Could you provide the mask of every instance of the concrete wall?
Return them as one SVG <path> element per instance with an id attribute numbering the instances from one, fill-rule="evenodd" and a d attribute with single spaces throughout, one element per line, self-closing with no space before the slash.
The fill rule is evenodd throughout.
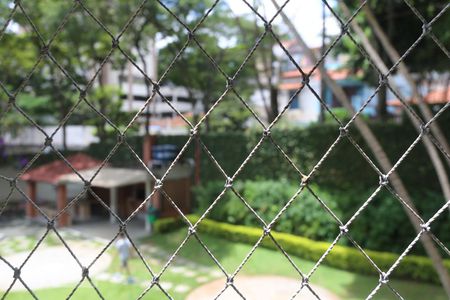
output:
<path id="1" fill-rule="evenodd" d="M 12 135 L 7 133 L 3 136 L 5 144 L 7 145 L 7 151 L 14 152 L 14 149 L 36 146 L 39 148 L 43 146 L 45 139 L 45 135 L 36 128 L 30 126 L 24 128 L 16 135 Z M 91 143 L 98 142 L 98 137 L 95 136 L 95 129 L 93 126 L 75 125 L 70 125 L 66 127 L 66 138 L 68 149 L 82 149 L 88 147 Z M 62 148 L 63 142 L 62 129 L 60 128 L 53 138 L 53 145 L 58 148 Z M 50 136 L 56 129 L 56 126 L 44 126 L 42 129 Z"/>

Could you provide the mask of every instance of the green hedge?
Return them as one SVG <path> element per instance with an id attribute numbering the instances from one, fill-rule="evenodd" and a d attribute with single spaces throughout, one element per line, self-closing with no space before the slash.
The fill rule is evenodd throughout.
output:
<path id="1" fill-rule="evenodd" d="M 343 139 L 317 171 L 311 181 L 322 186 L 329 186 L 345 190 L 373 187 L 378 184 L 378 176 L 347 139 Z M 334 124 L 313 124 L 307 127 L 279 128 L 275 126 L 272 130 L 272 137 L 303 172 L 308 173 L 324 154 L 329 147 L 339 135 L 339 127 Z M 236 171 L 262 136 L 262 129 L 253 129 L 245 132 L 209 133 L 200 132 L 201 139 L 226 172 L 231 175 Z M 277 179 L 284 177 L 292 180 L 299 181 L 298 175 L 271 143 L 267 138 L 243 170 L 236 180 Z M 430 189 L 440 192 L 440 186 L 433 167 L 423 146 L 420 142 L 398 168 L 398 172 L 408 189 Z M 385 149 L 392 162 L 397 161 L 418 135 L 413 126 L 408 122 L 401 124 L 390 122 L 378 122 L 370 121 L 369 125 Z M 223 176 L 202 150 L 201 161 L 201 179 L 205 182 L 212 180 L 224 180 Z M 99 143 L 91 145 L 85 152 L 99 159 L 105 159 L 113 147 L 117 143 L 117 139 L 104 139 Z M 109 162 L 117 166 L 126 166 L 130 167 L 139 164 L 126 146 L 121 145 Z M 177 145 L 181 148 L 189 140 L 186 134 L 176 136 L 157 136 L 157 143 L 162 144 L 168 143 Z M 128 136 L 127 141 L 137 154 L 142 157 L 142 137 L 134 136 Z M 363 139 L 353 125 L 350 130 L 351 134 L 366 152 L 373 158 Z M 443 129 L 450 124 L 450 109 L 437 119 Z M 194 159 L 194 142 L 186 150 L 183 159 Z M 449 141 L 450 139 L 450 130 L 442 130 Z M 45 158 L 40 158 L 35 165 L 45 162 Z M 54 155 L 47 156 L 53 159 Z"/>
<path id="2" fill-rule="evenodd" d="M 364 248 L 380 251 L 400 253 L 406 248 L 415 236 L 415 232 L 400 202 L 396 199 L 386 190 L 382 190 L 352 223 L 350 227 L 351 236 Z M 308 190 L 303 190 L 273 226 L 274 230 L 321 241 L 332 241 L 338 233 L 337 223 Z M 239 181 L 234 184 L 235 189 L 266 222 L 270 222 L 285 204 L 299 188 L 299 184 L 282 178 L 278 180 Z M 309 187 L 335 214 L 344 223 L 351 218 L 356 211 L 372 193 L 374 189 L 361 189 L 355 188 L 344 191 L 334 188 L 327 188 L 313 184 Z M 236 225 L 259 226 L 260 222 L 231 191 L 227 191 L 207 216 L 211 219 Z M 222 181 L 209 181 L 194 188 L 195 207 L 193 213 L 202 214 L 212 203 L 225 187 Z M 421 216 L 426 220 L 432 216 L 444 203 L 444 198 L 440 193 L 429 191 L 415 191 L 410 194 Z M 443 213 L 432 225 L 432 232 L 446 245 L 450 243 L 450 214 Z M 412 249 L 412 254 L 424 255 L 426 251 L 419 245 Z M 347 245 L 351 242 L 344 240 Z"/>
<path id="3" fill-rule="evenodd" d="M 233 242 L 246 243 L 252 245 L 262 236 L 263 230 L 259 228 L 235 225 L 213 221 L 205 218 L 198 226 L 197 230 L 201 233 L 223 238 Z M 362 254 L 358 249 L 340 245 L 336 245 L 324 261 L 323 264 L 340 269 L 368 275 L 378 275 L 377 271 L 373 267 Z M 272 231 L 271 233 L 279 244 L 284 248 L 286 252 L 297 257 L 316 262 L 320 259 L 323 254 L 329 247 L 331 243 L 314 241 L 306 238 L 284 233 L 281 233 Z M 409 255 L 404 258 L 391 275 L 394 278 L 414 280 L 424 282 L 439 283 L 438 277 L 429 258 L 420 256 Z M 382 270 L 386 271 L 394 264 L 399 255 L 393 253 L 364 250 Z M 183 226 L 181 220 L 172 218 L 157 221 L 157 223 L 164 224 L 164 226 L 156 226 L 159 233 L 170 231 Z M 261 245 L 266 248 L 278 250 L 275 244 L 266 236 Z M 192 215 L 187 217 L 193 224 L 198 220 L 197 216 Z M 447 259 L 443 262 L 450 272 L 450 260 Z"/>
<path id="4" fill-rule="evenodd" d="M 157 219 L 152 228 L 153 232 L 158 233 L 164 233 L 172 231 L 177 229 L 183 226 L 183 221 L 179 218 L 168 217 L 168 218 Z"/>
<path id="5" fill-rule="evenodd" d="M 330 186 L 342 189 L 348 189 L 373 187 L 378 184 L 378 177 L 371 167 L 347 139 L 343 139 L 315 174 L 312 181 L 322 186 Z M 272 129 L 272 137 L 301 170 L 308 173 L 324 154 L 329 147 L 339 135 L 339 127 L 333 124 L 313 124 L 305 128 Z M 226 172 L 231 175 L 236 171 L 262 136 L 262 131 L 254 129 L 248 132 L 206 133 L 200 133 L 201 139 Z M 298 175 L 267 138 L 262 145 L 242 171 L 236 180 L 259 179 L 276 179 L 283 177 L 298 181 Z M 402 163 L 398 170 L 404 182 L 409 189 L 429 189 L 440 191 L 439 182 L 423 145 L 419 143 L 416 147 Z M 397 161 L 418 135 L 411 124 L 405 124 L 370 122 L 370 126 L 389 156 L 393 162 Z M 201 160 L 201 179 L 205 181 L 225 179 L 202 149 Z M 92 145 L 88 150 L 89 154 L 99 158 L 104 159 L 117 140 L 105 140 L 100 143 Z M 118 165 L 131 165 L 137 162 L 126 147 L 121 146 L 117 152 L 111 159 L 112 163 Z M 188 140 L 188 136 L 157 136 L 157 144 L 163 144 L 168 143 L 177 145 L 181 148 Z M 127 141 L 140 156 L 142 152 L 142 137 L 128 137 Z M 368 154 L 372 156 L 359 133 L 352 127 L 350 131 L 354 138 Z M 186 150 L 183 159 L 194 159 L 194 141 Z M 450 131 L 444 131 L 450 141 Z M 449 111 L 443 115 L 448 119 Z M 444 118 L 440 124 L 445 126 Z"/>
<path id="6" fill-rule="evenodd" d="M 302 236 L 316 240 L 332 240 L 337 234 L 339 230 L 335 220 L 321 205 L 308 190 L 304 190 L 296 199 L 274 225 L 273 230 Z M 281 209 L 298 190 L 300 185 L 282 178 L 278 180 L 241 181 L 234 184 L 234 188 L 261 218 L 268 222 L 274 219 Z M 233 192 L 228 190 L 210 212 L 208 218 L 217 221 L 221 221 L 236 225 L 259 226 L 260 222 Z M 222 181 L 212 181 L 198 186 L 193 189 L 195 201 L 194 213 L 201 214 L 208 208 L 225 187 Z M 331 194 L 320 189 L 320 197 L 325 198 L 329 208 L 338 214 L 337 202 Z M 315 185 L 312 190 L 319 190 Z"/>

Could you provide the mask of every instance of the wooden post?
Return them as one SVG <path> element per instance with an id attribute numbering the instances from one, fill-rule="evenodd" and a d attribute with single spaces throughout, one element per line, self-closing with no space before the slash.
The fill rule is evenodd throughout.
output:
<path id="1" fill-rule="evenodd" d="M 67 199 L 67 188 L 65 184 L 60 184 L 56 186 L 57 192 L 57 209 L 58 213 L 66 207 L 68 202 Z M 69 212 L 66 210 L 58 217 L 57 222 L 59 227 L 65 227 L 69 226 L 71 222 Z"/>
<path id="2" fill-rule="evenodd" d="M 161 194 L 159 190 L 153 194 L 153 195 L 151 199 L 152 206 L 158 210 L 159 211 L 161 211 L 161 206 L 162 208 L 161 201 Z"/>
<path id="3" fill-rule="evenodd" d="M 201 147 L 199 139 L 197 138 L 195 141 L 195 148 L 194 167 L 194 183 L 195 185 L 199 185 L 201 181 L 201 157 L 201 151 L 200 147 Z"/>
<path id="4" fill-rule="evenodd" d="M 151 205 L 160 213 L 160 217 L 164 215 L 164 211 L 163 213 L 162 209 L 161 197 L 162 197 L 160 190 L 157 190 L 152 196 L 150 200 L 151 201 Z M 153 188 L 155 188 L 156 182 L 152 180 L 152 182 L 151 183 Z"/>
<path id="5" fill-rule="evenodd" d="M 32 181 L 28 181 L 28 196 L 30 200 L 34 203 L 36 202 L 37 198 L 37 186 L 36 182 Z M 27 219 L 31 220 L 37 217 L 37 210 L 35 206 L 28 200 L 27 199 L 25 208 L 26 210 L 26 217 Z"/>
<path id="6" fill-rule="evenodd" d="M 111 211 L 118 215 L 118 188 L 116 187 L 114 187 L 110 189 L 110 207 Z M 110 215 L 110 223 L 116 223 L 117 221 L 117 220 L 113 214 L 111 212 Z"/>
<path id="7" fill-rule="evenodd" d="M 184 213 L 190 213 L 191 211 L 191 181 L 189 177 L 184 179 L 185 198 L 185 209 Z"/>

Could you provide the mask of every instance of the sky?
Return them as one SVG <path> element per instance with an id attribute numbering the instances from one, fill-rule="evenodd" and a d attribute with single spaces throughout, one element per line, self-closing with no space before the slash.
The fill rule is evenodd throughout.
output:
<path id="1" fill-rule="evenodd" d="M 306 42 L 311 47 L 317 47 L 321 45 L 322 21 L 322 0 L 291 0 L 283 10 L 293 22 Z M 335 35 L 339 33 L 340 29 L 337 22 L 328 9 L 326 9 L 326 28 L 327 34 Z M 229 6 L 238 15 L 252 12 L 246 4 L 241 0 L 227 0 Z M 265 13 L 269 19 L 277 12 L 271 0 L 259 0 L 264 5 Z M 279 14 L 273 23 L 283 25 L 282 20 Z M 284 0 L 276 0 L 281 5 L 286 1 Z M 259 11 L 264 16 L 262 6 Z M 330 5 L 333 5 L 335 1 L 329 1 Z M 253 3 L 253 0 L 248 0 L 249 3 Z"/>

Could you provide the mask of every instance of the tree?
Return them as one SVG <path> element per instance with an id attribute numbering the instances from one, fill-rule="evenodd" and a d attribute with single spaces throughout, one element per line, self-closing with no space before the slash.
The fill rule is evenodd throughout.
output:
<path id="1" fill-rule="evenodd" d="M 50 101 L 50 97 L 36 96 L 32 94 L 27 93 L 18 96 L 16 100 L 16 105 L 25 111 L 34 120 L 40 124 L 46 124 L 50 121 L 44 116 L 47 116 L 51 113 L 48 111 Z M 19 113 L 16 109 L 12 107 L 8 109 L 5 105 L 5 110 L 2 109 L 0 116 L 0 120 L 1 124 L 0 129 L 0 136 L 8 133 L 14 136 L 18 134 L 23 127 L 29 124 L 28 120 Z"/>
<path id="2" fill-rule="evenodd" d="M 425 135 L 422 140 L 436 171 L 445 199 L 450 199 L 450 186 L 445 166 L 442 161 L 437 150 L 434 146 L 429 136 Z M 358 36 L 364 49 L 362 52 L 367 54 L 374 68 L 379 72 L 383 74 L 387 74 L 389 70 L 379 54 L 376 51 L 370 42 L 366 37 L 361 27 L 354 21 L 351 25 Z M 411 79 L 411 75 L 407 71 L 406 67 L 401 61 L 399 56 L 389 52 L 389 55 L 395 63 L 399 62 L 401 64 L 400 71 L 408 81 L 415 96 L 419 97 L 418 89 Z M 387 80 L 387 84 L 392 91 L 401 98 L 406 99 L 394 80 L 392 80 L 392 76 L 388 76 Z M 416 116 L 411 113 L 407 109 L 407 115 L 419 134 L 422 130 L 421 125 L 421 121 L 418 120 Z M 348 18 L 350 13 L 344 2 L 340 2 L 340 6 Z M 427 111 L 427 106 L 420 108 L 431 115 L 431 112 Z M 434 130 L 440 131 L 436 124 L 434 124 Z M 384 40 L 383 44 L 386 46 L 390 46 Z M 370 11 L 369 14 L 366 13 L 369 17 Z"/>
<path id="3" fill-rule="evenodd" d="M 258 48 L 252 57 L 250 62 L 253 66 L 254 71 L 252 74 L 264 105 L 267 121 L 270 123 L 276 118 L 279 113 L 278 89 L 280 76 L 280 64 L 279 57 L 275 53 L 276 42 L 268 32 L 260 42 Z M 240 38 L 243 44 L 252 45 L 262 36 L 261 24 L 258 24 L 258 18 L 255 14 L 251 14 L 242 17 L 236 16 L 236 21 L 240 29 Z M 264 12 L 265 11 L 263 3 L 259 3 L 259 1 L 255 1 L 254 6 L 256 10 L 259 7 L 263 7 Z"/>
<path id="4" fill-rule="evenodd" d="M 426 120 L 430 120 L 433 116 L 431 111 L 427 104 L 424 103 L 422 95 L 420 95 L 419 88 L 416 83 L 406 64 L 401 60 L 400 55 L 393 45 L 390 39 L 390 35 L 387 35 L 383 30 L 372 12 L 371 8 L 367 5 L 363 7 L 367 21 L 387 53 L 392 63 L 400 62 L 398 66 L 399 73 L 404 77 L 410 86 L 413 93 L 413 98 L 418 99 L 418 105 L 419 109 L 424 116 Z M 448 154 L 450 151 L 450 147 L 437 122 L 433 122 L 430 127 L 432 132 L 442 145 Z M 443 98 L 447 97 L 447 92 L 449 84 L 450 76 L 447 76 L 447 82 L 444 86 L 444 91 Z M 450 162 L 448 159 L 447 163 L 450 167 Z"/>
<path id="5" fill-rule="evenodd" d="M 91 94 L 90 101 L 99 111 L 109 119 L 114 121 L 114 127 L 108 124 L 106 120 L 101 117 L 89 107 L 84 108 L 87 110 L 83 113 L 83 123 L 87 125 L 93 125 L 96 129 L 96 134 L 101 141 L 104 140 L 115 133 L 115 125 L 120 130 L 124 130 L 123 126 L 129 122 L 130 115 L 122 110 L 122 102 L 120 89 L 115 86 L 107 85 L 103 85 L 93 89 Z"/>
<path id="6" fill-rule="evenodd" d="M 30 40 L 28 35 L 24 33 L 18 33 L 6 32 L 3 36 L 1 41 L 2 45 L 0 49 L 0 66 L 2 71 L 0 74 L 0 81 L 10 88 L 17 87 L 20 83 L 23 77 L 32 67 L 37 58 L 39 51 Z M 18 51 L 11 51 L 11 49 L 18 49 Z"/>
<path id="7" fill-rule="evenodd" d="M 188 91 L 190 100 L 194 104 L 199 98 L 203 108 L 203 114 L 207 113 L 215 101 L 219 99 L 226 89 L 227 81 L 226 75 L 232 77 L 239 67 L 248 51 L 240 41 L 233 40 L 238 35 L 239 29 L 231 15 L 229 8 L 224 4 L 219 3 L 195 33 L 195 39 L 189 39 L 187 31 L 176 20 L 172 20 L 169 27 L 164 33 L 167 44 L 160 52 L 160 72 L 164 71 L 187 41 L 188 43 L 183 53 L 177 60 L 165 79 L 163 83 L 169 84 L 171 83 L 185 87 Z M 212 1 L 187 0 L 174 3 L 169 7 L 177 16 L 185 16 L 184 22 L 189 28 L 193 29 L 213 2 Z M 233 85 L 238 93 L 245 98 L 249 96 L 251 90 L 248 80 L 251 69 L 243 68 L 235 80 Z M 227 107 L 228 116 L 240 114 L 231 112 L 231 110 L 243 110 L 237 97 L 231 89 L 225 97 L 231 102 Z M 206 118 L 205 123 L 206 130 L 210 130 L 210 118 Z M 216 67 L 204 51 L 216 62 Z M 200 115 L 194 116 L 195 122 L 199 120 Z M 211 118 L 220 115 L 212 113 Z"/>
<path id="8" fill-rule="evenodd" d="M 450 297 L 450 278 L 447 270 L 443 263 L 441 255 L 435 246 L 433 241 L 428 233 L 424 233 L 420 222 L 415 215 L 410 209 L 417 211 L 406 188 L 398 174 L 393 168 L 392 164 L 386 153 L 377 139 L 371 130 L 363 120 L 356 118 L 354 122 L 381 167 L 384 174 L 390 174 L 389 182 L 391 183 L 396 193 L 401 197 L 408 207 L 403 206 L 404 210 L 415 230 L 420 235 L 420 239 L 427 253 L 432 261 L 437 273 L 446 292 Z M 353 114 L 355 113 L 350 101 L 342 89 L 338 86 L 336 82 L 329 77 L 327 73 L 323 71 L 323 66 L 319 65 L 319 69 L 327 84 L 338 99 L 347 110 Z M 293 24 L 283 11 L 279 12 L 290 31 L 311 61 L 316 62 L 317 58 L 306 44 Z M 281 9 L 277 3 L 276 0 L 271 1 L 277 9 Z"/>
<path id="9" fill-rule="evenodd" d="M 86 89 L 86 101 L 95 106 L 97 110 L 111 119 L 111 121 L 119 125 L 127 123 L 131 117 L 127 118 L 116 113 L 108 117 L 107 112 L 117 112 L 117 107 L 121 107 L 122 98 L 119 90 L 107 87 L 109 73 L 112 67 L 119 70 L 125 68 L 126 58 L 116 49 L 106 63 L 104 61 L 112 47 L 113 36 L 121 31 L 129 17 L 133 15 L 140 1 L 132 1 L 116 0 L 114 1 L 86 1 L 81 4 L 102 22 L 109 32 L 99 28 L 99 26 L 78 3 L 55 38 L 49 48 L 49 53 L 37 67 L 26 88 L 21 93 L 31 93 L 37 96 L 50 97 L 46 112 L 54 116 L 57 123 L 63 120 L 77 101 L 81 92 Z M 17 58 L 13 60 L 1 60 L 7 75 L 5 80 L 13 89 L 18 87 L 24 76 L 29 70 L 37 59 L 40 51 L 57 30 L 74 4 L 69 2 L 58 2 L 46 0 L 22 3 L 26 14 L 18 10 L 13 21 L 20 27 L 20 31 L 8 33 L 12 51 Z M 97 116 L 102 125 L 97 124 L 97 133 L 103 137 L 106 133 L 102 129 L 107 124 L 105 120 Z M 127 36 L 121 46 L 122 50 L 131 53 L 132 43 L 127 40 Z M 65 134 L 65 127 L 72 120 L 66 120 L 62 127 L 64 146 L 66 141 Z M 74 115 L 85 115 L 85 109 L 80 108 L 74 111 Z M 143 8 L 141 12 L 148 12 L 154 7 L 150 4 Z M 130 26 L 129 30 L 133 32 L 137 31 L 137 26 Z M 95 78 L 92 77 L 98 69 L 102 68 Z M 1 4 L 6 5 L 11 1 L 2 0 Z M 146 19 L 150 18 L 149 14 L 139 17 Z M 79 121 L 84 117 L 73 117 Z M 110 102 L 105 96 L 112 97 Z M 2 51 L 9 48 L 1 47 Z M 67 78 L 67 73 L 71 78 Z"/>
<path id="10" fill-rule="evenodd" d="M 210 120 L 209 125 L 211 131 L 216 132 L 241 132 L 245 130 L 248 125 L 247 122 L 251 116 L 250 110 L 245 109 L 241 109 L 237 107 L 235 102 L 240 100 L 233 98 L 231 99 L 227 99 L 223 101 L 212 111 Z"/>
<path id="11" fill-rule="evenodd" d="M 17 133 L 18 130 L 27 123 L 26 119 L 20 116 L 18 111 L 12 107 L 7 94 L 20 84 L 25 73 L 32 68 L 39 52 L 30 41 L 25 33 L 17 34 L 7 30 L 3 35 L 1 41 L 2 47 L 0 47 L 0 68 L 3 72 L 0 72 L 0 83 L 2 87 L 0 90 L 0 120 L 1 122 L 0 133 L 3 134 L 7 132 Z M 40 109 L 40 105 L 36 105 L 33 103 L 45 104 L 40 99 L 31 103 L 33 99 L 31 98 L 32 94 L 28 93 L 16 99 L 17 106 L 22 107 L 36 117 L 34 108 Z M 11 51 L 11 49 L 21 49 L 18 51 Z M 28 103 L 32 107 L 26 107 Z M 3 25 L 5 20 L 1 20 Z M 2 90 L 4 87 L 7 91 Z M 5 3 L 0 3 L 0 5 Z"/>
<path id="12" fill-rule="evenodd" d="M 384 25 L 386 38 L 391 41 L 393 47 L 398 53 L 403 54 L 419 37 L 422 33 L 423 29 L 423 23 L 408 6 L 405 1 L 376 1 L 372 0 L 367 2 L 364 9 L 360 13 L 356 20 L 365 30 L 365 34 L 380 55 L 383 63 L 389 66 L 393 64 L 389 55 L 389 51 L 386 47 L 376 36 L 376 31 L 370 26 L 368 17 L 370 12 L 367 11 L 368 6 L 372 8 L 372 14 L 376 22 Z M 442 77 L 448 72 L 449 63 L 448 58 L 434 42 L 431 38 L 425 38 L 420 43 L 420 51 L 415 51 L 406 57 L 404 63 L 408 66 L 409 71 L 417 75 L 416 81 L 418 85 L 425 86 L 429 80 L 442 81 Z M 412 4 L 428 22 L 432 19 L 447 5 L 448 1 L 442 0 L 435 1 L 417 0 L 407 1 Z M 344 44 L 344 52 L 350 51 L 351 64 L 362 66 L 361 70 L 367 75 L 366 79 L 373 83 L 377 82 L 379 78 L 369 77 L 373 70 L 367 63 L 352 43 L 348 39 Z M 443 14 L 440 19 L 432 25 L 433 31 L 443 45 L 447 45 L 450 41 L 450 36 L 448 33 L 448 26 L 450 26 L 450 18 L 449 14 Z M 386 91 L 382 90 L 378 97 L 379 101 L 378 105 L 379 111 L 383 114 L 386 109 Z M 343 2 L 350 8 L 351 12 L 361 5 L 360 1 L 348 0 Z M 433 56 L 432 60 L 428 59 Z"/>

